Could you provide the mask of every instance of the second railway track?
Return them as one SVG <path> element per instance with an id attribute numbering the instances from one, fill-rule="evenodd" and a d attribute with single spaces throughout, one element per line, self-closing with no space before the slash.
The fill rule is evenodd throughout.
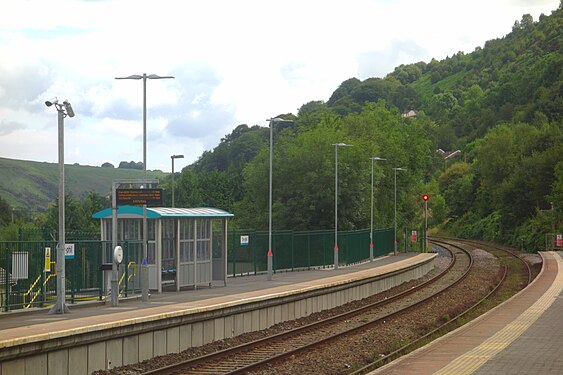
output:
<path id="1" fill-rule="evenodd" d="M 450 247 L 451 260 L 450 264 L 445 270 L 426 282 L 392 297 L 365 305 L 360 308 L 294 329 L 290 331 L 284 332 L 242 345 L 147 372 L 144 374 L 235 374 L 251 372 L 265 365 L 323 345 L 342 336 L 365 330 L 370 326 L 376 325 L 391 319 L 395 316 L 424 303 L 442 293 L 446 293 L 448 288 L 454 286 L 466 277 L 473 264 L 473 260 L 469 252 L 459 247 Z"/>
<path id="2" fill-rule="evenodd" d="M 370 371 L 456 327 L 477 314 L 499 303 L 498 294 L 513 295 L 517 290 L 513 287 L 505 287 L 517 275 L 518 288 L 524 287 L 531 278 L 531 272 L 521 257 L 507 250 L 490 247 L 486 244 L 453 239 L 433 238 L 433 243 L 441 248 L 431 279 L 427 276 L 423 286 L 414 286 L 421 281 L 412 281 L 392 290 L 330 310 L 326 310 L 298 320 L 281 323 L 264 331 L 229 339 L 161 358 L 157 361 L 127 366 L 111 374 L 232 374 L 239 373 L 274 374 L 297 373 L 357 374 Z"/>

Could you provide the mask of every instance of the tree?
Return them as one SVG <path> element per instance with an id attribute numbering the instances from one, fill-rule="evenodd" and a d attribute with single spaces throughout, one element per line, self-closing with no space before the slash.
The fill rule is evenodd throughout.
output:
<path id="1" fill-rule="evenodd" d="M 339 87 L 335 90 L 327 102 L 327 106 L 331 107 L 340 99 L 349 96 L 353 89 L 359 85 L 362 82 L 356 78 L 351 78 L 341 83 Z"/>
<path id="2" fill-rule="evenodd" d="M 106 168 L 114 168 L 114 165 L 113 164 L 109 162 L 106 162 L 102 164 L 101 167 Z"/>
<path id="3" fill-rule="evenodd" d="M 11 223 L 11 219 L 12 209 L 8 203 L 9 202 L 5 201 L 1 196 L 0 198 L 0 227 L 7 225 Z"/>
<path id="4" fill-rule="evenodd" d="M 474 184 L 474 172 L 469 164 L 461 162 L 450 165 L 446 171 L 439 176 L 439 188 L 441 193 L 444 197 L 450 215 L 456 217 L 462 216 L 465 212 L 470 211 L 473 206 L 475 197 Z"/>

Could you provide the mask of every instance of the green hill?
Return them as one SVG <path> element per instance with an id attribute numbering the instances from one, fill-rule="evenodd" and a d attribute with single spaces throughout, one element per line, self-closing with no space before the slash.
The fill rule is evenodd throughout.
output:
<path id="1" fill-rule="evenodd" d="M 0 196 L 12 206 L 30 212 L 40 212 L 46 209 L 49 203 L 56 199 L 58 192 L 58 164 L 54 163 L 28 161 L 0 158 Z M 144 178 L 143 170 L 116 168 L 109 168 L 75 165 L 65 165 L 65 187 L 66 193 L 71 193 L 78 198 L 81 198 L 91 191 L 104 195 L 111 192 L 112 179 L 139 179 Z M 147 178 L 156 178 L 163 181 L 167 174 L 159 171 L 147 171 Z"/>

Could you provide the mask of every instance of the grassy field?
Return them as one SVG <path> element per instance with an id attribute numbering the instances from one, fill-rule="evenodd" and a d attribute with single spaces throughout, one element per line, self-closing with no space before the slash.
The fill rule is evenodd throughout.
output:
<path id="1" fill-rule="evenodd" d="M 31 212 L 43 211 L 58 195 L 58 164 L 54 163 L 38 162 L 0 158 L 0 197 L 7 201 L 11 206 Z M 79 199 L 91 191 L 105 195 L 111 192 L 112 179 L 139 179 L 144 178 L 143 171 L 139 170 L 73 165 L 65 165 L 65 191 L 72 194 Z M 147 171 L 147 178 L 156 178 L 163 181 L 168 174 L 160 171 Z"/>

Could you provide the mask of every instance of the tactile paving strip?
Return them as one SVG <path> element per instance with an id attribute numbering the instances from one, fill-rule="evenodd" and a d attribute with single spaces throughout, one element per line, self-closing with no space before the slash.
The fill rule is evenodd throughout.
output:
<path id="1" fill-rule="evenodd" d="M 552 304 L 563 289 L 563 258 L 557 253 L 553 252 L 549 252 L 556 260 L 559 271 L 551 287 L 531 306 L 512 322 L 478 346 L 452 361 L 446 366 L 434 374 L 436 375 L 464 375 L 471 374 L 482 366 L 493 357 L 499 353 L 514 341 L 534 323 Z"/>

